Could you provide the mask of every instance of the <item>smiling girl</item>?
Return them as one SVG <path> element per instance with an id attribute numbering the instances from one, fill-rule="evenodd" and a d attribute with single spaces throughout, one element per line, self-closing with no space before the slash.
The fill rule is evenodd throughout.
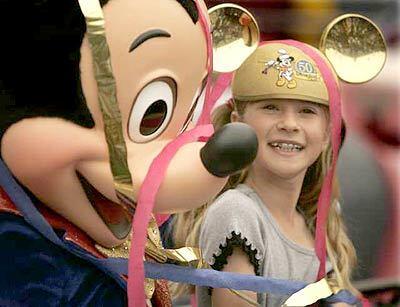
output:
<path id="1" fill-rule="evenodd" d="M 334 76 L 333 81 L 338 89 L 336 75 L 324 55 L 314 48 L 298 42 L 292 43 L 281 41 L 261 45 L 242 65 L 235 73 L 232 85 L 233 99 L 215 110 L 213 120 L 217 129 L 230 122 L 242 122 L 251 126 L 256 132 L 259 144 L 256 160 L 244 171 L 231 177 L 223 191 L 206 210 L 189 213 L 178 218 L 175 231 L 177 242 L 183 242 L 182 236 L 192 230 L 185 243 L 191 246 L 199 244 L 206 262 L 214 269 L 310 283 L 316 280 L 320 262 L 314 249 L 316 229 L 317 204 L 325 176 L 332 162 L 329 91 L 320 69 L 311 56 L 295 45 L 299 44 L 310 50 L 326 63 Z M 329 259 L 325 267 L 325 271 L 331 281 L 342 288 L 357 292 L 350 283 L 350 274 L 355 262 L 355 251 L 345 232 L 341 219 L 337 187 L 332 190 L 332 198 L 327 225 L 327 246 Z M 262 306 L 281 306 L 287 298 L 243 291 L 245 298 L 226 289 L 197 288 L 198 306 L 249 306 L 249 301 L 256 301 Z M 341 303 L 336 306 L 347 306 Z"/>

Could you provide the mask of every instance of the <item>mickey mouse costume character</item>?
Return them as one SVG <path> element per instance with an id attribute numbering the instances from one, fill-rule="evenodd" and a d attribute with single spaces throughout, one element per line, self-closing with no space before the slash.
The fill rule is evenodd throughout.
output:
<path id="1" fill-rule="evenodd" d="M 47 0 L 18 4 L 14 1 L 1 1 L 2 23 L 9 25 L 18 19 L 24 31 L 21 36 L 14 27 L 1 27 L 5 43 L 2 48 L 0 119 L 1 156 L 11 173 L 33 202 L 67 248 L 61 248 L 43 236 L 41 231 L 31 226 L 29 213 L 22 213 L 14 204 L 13 195 L 0 186 L 0 244 L 5 248 L 0 257 L 0 305 L 69 305 L 73 306 L 96 305 L 126 305 L 126 277 L 111 272 L 101 265 L 95 265 L 87 259 L 102 258 L 117 247 L 123 250 L 131 230 L 131 221 L 138 192 L 150 165 L 166 144 L 186 130 L 208 76 L 207 65 L 210 56 L 205 35 L 206 7 L 202 1 L 184 0 L 156 0 L 148 1 L 118 0 L 102 1 L 106 36 L 109 47 L 109 62 L 114 74 L 114 82 L 105 90 L 95 77 L 97 66 L 95 53 L 102 47 L 89 44 L 84 17 L 81 11 L 82 4 L 90 0 L 75 1 L 65 0 Z M 155 211 L 167 213 L 199 206 L 217 194 L 227 181 L 227 176 L 241 169 L 253 160 L 257 145 L 254 133 L 246 125 L 235 125 L 213 136 L 208 143 L 194 142 L 181 147 L 170 163 L 156 199 Z M 115 186 L 115 171 L 120 165 L 115 166 L 113 158 L 121 152 L 126 156 L 125 163 L 131 182 L 128 203 L 122 201 L 124 195 Z M 148 297 L 155 306 L 169 306 L 170 299 L 164 282 L 158 280 Z M 106 99 L 118 101 L 107 105 L 120 110 L 105 111 L 98 106 L 106 92 Z M 110 144 L 109 134 L 120 137 L 117 143 Z M 16 37 L 23 37 L 23 44 L 14 44 Z M 106 118 L 111 113 L 111 130 Z M 190 62 L 181 61 L 190 55 Z M 120 123 L 114 115 L 119 114 Z"/>

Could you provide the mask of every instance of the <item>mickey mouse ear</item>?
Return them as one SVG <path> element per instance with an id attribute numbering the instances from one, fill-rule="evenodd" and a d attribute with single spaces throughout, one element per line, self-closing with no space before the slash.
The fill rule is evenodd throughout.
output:
<path id="1" fill-rule="evenodd" d="M 260 34 L 258 25 L 254 17 L 245 9 L 240 6 L 233 4 L 222 4 L 213 7 L 208 11 L 211 22 L 211 28 L 213 43 L 213 67 L 215 72 L 230 72 L 236 70 L 257 47 L 260 40 Z"/>
<path id="2" fill-rule="evenodd" d="M 378 27 L 370 20 L 362 15 L 354 14 L 346 14 L 338 17 L 331 21 L 325 29 L 320 40 L 320 49 L 327 57 L 333 66 L 339 78 L 348 83 L 361 83 L 366 82 L 374 78 L 382 69 L 386 59 L 386 44 L 382 33 Z"/>

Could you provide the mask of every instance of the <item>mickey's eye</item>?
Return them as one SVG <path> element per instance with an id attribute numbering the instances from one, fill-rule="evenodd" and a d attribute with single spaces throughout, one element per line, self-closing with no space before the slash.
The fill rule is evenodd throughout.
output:
<path id="1" fill-rule="evenodd" d="M 162 78 L 151 82 L 142 89 L 137 96 L 132 108 L 128 124 L 128 134 L 131 140 L 138 143 L 142 143 L 150 141 L 160 135 L 166 128 L 172 116 L 176 97 L 176 84 L 171 78 Z"/>

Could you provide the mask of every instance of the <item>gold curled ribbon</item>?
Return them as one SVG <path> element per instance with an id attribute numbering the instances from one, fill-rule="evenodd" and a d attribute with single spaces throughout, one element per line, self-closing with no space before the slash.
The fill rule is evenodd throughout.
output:
<path id="1" fill-rule="evenodd" d="M 327 279 L 325 278 L 317 282 L 308 285 L 297 292 L 291 295 L 285 302 L 282 306 L 286 307 L 293 306 L 307 306 L 312 304 L 320 300 L 328 297 L 339 292 L 341 290 L 339 287 L 330 285 Z M 241 291 L 239 291 L 232 289 L 228 289 L 229 291 L 248 303 L 253 306 L 259 306 L 258 302 L 249 297 Z"/>
<path id="2" fill-rule="evenodd" d="M 201 255 L 198 249 L 194 248 L 188 248 L 186 247 L 174 250 L 172 249 L 163 249 L 158 230 L 158 227 L 154 228 L 148 227 L 148 237 L 150 236 L 149 231 L 154 239 L 148 239 L 146 243 L 145 251 L 147 255 L 158 262 L 163 263 L 169 262 L 192 265 L 196 263 L 200 264 Z M 115 248 L 106 248 L 98 244 L 95 244 L 96 249 L 105 256 L 112 258 L 121 258 L 128 259 L 131 245 L 130 235 L 128 240 Z M 150 300 L 155 290 L 155 281 L 149 278 L 145 278 L 145 293 L 147 298 Z M 151 222 L 155 222 L 154 217 Z"/>
<path id="3" fill-rule="evenodd" d="M 203 263 L 201 260 L 201 254 L 199 248 L 186 247 L 175 249 L 164 249 L 161 242 L 158 228 L 152 227 L 154 228 L 148 227 L 148 237 L 153 236 L 154 238 L 149 238 L 146 243 L 145 251 L 148 256 L 160 263 L 176 263 L 182 265 L 187 265 L 199 267 L 203 267 Z M 128 259 L 131 245 L 131 237 L 120 245 L 112 248 L 107 248 L 95 243 L 96 249 L 105 256 L 115 258 L 121 258 Z"/>
<path id="4" fill-rule="evenodd" d="M 285 302 L 282 306 L 305 306 L 310 305 L 318 301 L 318 300 L 326 298 L 338 292 L 340 289 L 336 287 L 331 287 L 325 277 L 317 282 L 308 285 L 297 292 L 291 295 Z"/>

